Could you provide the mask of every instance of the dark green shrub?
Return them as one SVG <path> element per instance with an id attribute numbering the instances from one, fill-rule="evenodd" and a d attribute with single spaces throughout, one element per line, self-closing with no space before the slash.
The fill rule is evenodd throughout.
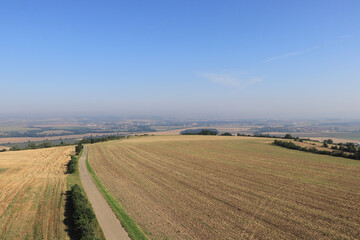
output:
<path id="1" fill-rule="evenodd" d="M 19 147 L 16 145 L 12 147 L 8 150 L 13 151 L 17 151 L 21 150 L 20 147 Z"/>
<path id="2" fill-rule="evenodd" d="M 75 148 L 76 154 L 77 155 L 79 155 L 83 148 L 83 147 L 81 140 Z"/>
<path id="3" fill-rule="evenodd" d="M 231 133 L 227 132 L 220 134 L 222 136 L 233 136 Z"/>
<path id="4" fill-rule="evenodd" d="M 287 139 L 293 139 L 292 135 L 290 134 L 286 134 L 284 138 Z"/>
<path id="5" fill-rule="evenodd" d="M 96 239 L 95 232 L 93 228 L 93 222 L 95 218 L 95 215 L 91 208 L 87 199 L 82 192 L 79 186 L 76 183 L 71 189 L 71 199 L 73 210 L 74 231 L 78 234 L 79 239 L 83 240 Z"/>
<path id="6" fill-rule="evenodd" d="M 69 162 L 67 166 L 67 173 L 73 173 L 77 171 L 78 163 L 78 158 L 75 156 L 71 156 L 71 160 Z"/>

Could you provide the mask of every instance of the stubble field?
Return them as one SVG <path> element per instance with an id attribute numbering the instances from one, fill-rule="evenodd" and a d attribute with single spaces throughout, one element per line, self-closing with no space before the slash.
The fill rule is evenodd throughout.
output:
<path id="1" fill-rule="evenodd" d="M 291 150 L 271 145 L 272 139 L 238 137 L 200 136 L 149 136 L 90 145 L 89 161 L 96 173 L 103 183 L 128 213 L 152 239 L 325 239 L 360 239 L 360 161 L 332 157 Z"/>
<path id="2" fill-rule="evenodd" d="M 59 147 L 53 148 L 0 153 L 0 239 L 69 239 L 64 222 L 64 210 L 66 186 L 66 164 L 70 159 L 69 154 L 75 148 L 71 146 L 69 147 Z"/>

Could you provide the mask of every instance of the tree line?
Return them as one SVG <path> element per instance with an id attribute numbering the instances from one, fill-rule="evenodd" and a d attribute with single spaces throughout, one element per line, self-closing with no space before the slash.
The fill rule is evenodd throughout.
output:
<path id="1" fill-rule="evenodd" d="M 348 154 L 343 151 L 334 151 L 320 150 L 314 147 L 303 147 L 298 145 L 291 141 L 287 141 L 275 140 L 274 141 L 272 144 L 286 148 L 291 149 L 314 153 L 320 154 L 333 156 L 338 157 L 350 158 L 351 159 L 360 160 L 360 149 L 357 149 L 355 152 Z"/>
<path id="2" fill-rule="evenodd" d="M 68 197 L 69 209 L 72 221 L 71 227 L 72 231 L 75 235 L 75 239 L 86 240 L 99 240 L 95 233 L 94 225 L 95 215 L 87 198 L 84 194 L 81 188 L 75 183 L 67 193 Z M 70 174 L 76 173 L 78 170 L 78 160 L 82 150 L 83 150 L 83 145 L 81 141 L 75 146 L 75 155 L 72 155 L 70 160 L 67 166 L 67 173 Z"/>
<path id="3" fill-rule="evenodd" d="M 10 151 L 17 151 L 21 150 L 36 149 L 47 148 L 59 146 L 65 146 L 74 145 L 72 144 L 67 144 L 62 141 L 61 140 L 60 144 L 54 144 L 50 141 L 44 141 L 44 142 L 37 144 L 34 142 L 29 142 L 27 146 L 24 148 L 22 148 L 17 145 L 12 146 L 9 150 Z M 1 151 L 7 151 L 5 150 L 7 149 L 3 150 Z"/>
<path id="4" fill-rule="evenodd" d="M 21 150 L 34 149 L 48 148 L 52 147 L 61 146 L 67 146 L 74 145 L 73 143 L 69 144 L 64 143 L 64 141 L 61 141 L 60 144 L 54 144 L 50 141 L 44 141 L 44 142 L 37 144 L 34 142 L 29 142 L 27 146 L 24 148 L 22 148 L 17 145 L 12 146 L 9 151 L 17 151 Z M 109 136 L 100 137 L 92 138 L 94 137 L 87 138 L 83 138 L 83 139 L 79 141 L 79 143 L 84 144 L 90 143 L 91 144 L 101 142 L 105 142 L 111 140 L 116 140 L 121 139 L 127 137 L 123 135 L 111 135 Z M 79 148 L 78 154 L 82 150 L 82 146 L 77 145 L 77 148 Z M 4 149 L 1 149 L 0 152 L 4 152 L 8 150 Z"/>
<path id="5" fill-rule="evenodd" d="M 92 137 L 88 138 L 84 138 L 79 142 L 82 144 L 92 144 L 100 142 L 104 142 L 112 140 L 117 140 L 122 139 L 127 137 L 123 135 L 111 135 L 109 136 L 100 137 L 94 138 Z"/>
<path id="6" fill-rule="evenodd" d="M 218 133 L 219 132 L 215 129 L 189 129 L 191 130 L 186 130 L 180 133 L 182 135 L 217 135 Z"/>

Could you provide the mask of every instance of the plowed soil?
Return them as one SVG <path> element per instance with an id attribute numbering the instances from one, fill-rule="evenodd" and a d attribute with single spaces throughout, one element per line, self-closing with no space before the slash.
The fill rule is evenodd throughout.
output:
<path id="1" fill-rule="evenodd" d="M 237 137 L 203 136 L 149 136 L 90 145 L 89 161 L 96 173 L 103 183 L 128 213 L 151 238 L 156 239 L 330 239 L 360 239 L 360 161 L 321 155 L 286 149 L 269 144 L 273 139 Z"/>

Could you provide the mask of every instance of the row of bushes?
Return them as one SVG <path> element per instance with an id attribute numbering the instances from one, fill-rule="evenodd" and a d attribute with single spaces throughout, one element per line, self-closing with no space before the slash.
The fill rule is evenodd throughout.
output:
<path id="1" fill-rule="evenodd" d="M 30 149 L 51 148 L 49 147 L 63 146 L 74 145 L 72 144 L 67 144 L 62 141 L 57 145 L 53 145 L 51 141 L 44 141 L 44 142 L 37 144 L 33 142 L 31 142 L 25 147 L 27 148 L 20 148 L 19 146 L 15 145 L 10 148 L 9 151 L 16 151 Z M 90 143 L 90 144 L 112 140 L 115 140 L 125 138 L 125 136 L 119 135 L 111 135 L 109 136 L 105 136 L 105 137 L 82 139 L 78 144 L 75 149 L 77 155 L 80 153 L 83 148 L 82 144 Z M 5 149 L 1 149 L 0 152 L 4 152 L 8 150 Z"/>
<path id="2" fill-rule="evenodd" d="M 83 240 L 91 240 L 100 239 L 96 237 L 93 222 L 95 218 L 95 214 L 91 208 L 88 200 L 82 192 L 80 187 L 76 184 L 71 187 L 70 196 L 72 204 L 72 211 L 73 223 L 74 223 L 73 227 L 78 239 Z"/>
<path id="3" fill-rule="evenodd" d="M 82 141 L 81 141 L 76 145 L 75 149 L 76 155 L 80 155 L 80 151 L 81 152 L 83 148 Z"/>
<path id="4" fill-rule="evenodd" d="M 344 143 L 340 143 L 336 145 L 339 145 L 337 146 L 332 146 L 331 148 L 336 150 L 340 150 L 346 152 L 355 153 L 359 151 L 359 148 L 353 143 L 348 143 L 342 144 Z"/>
<path id="5" fill-rule="evenodd" d="M 215 129 L 191 129 L 187 130 L 180 132 L 180 135 L 217 135 L 218 133 L 219 132 Z"/>
<path id="6" fill-rule="evenodd" d="M 91 144 L 100 142 L 104 142 L 112 140 L 117 140 L 125 138 L 125 136 L 121 135 L 112 135 L 108 136 L 95 138 L 85 138 L 80 141 L 80 143 L 85 144 L 89 143 Z"/>
<path id="7" fill-rule="evenodd" d="M 351 154 L 347 154 L 342 151 L 334 151 L 320 150 L 314 147 L 306 148 L 308 147 L 302 147 L 290 141 L 286 141 L 274 140 L 273 144 L 279 146 L 284 147 L 290 149 L 298 150 L 308 152 L 320 154 L 328 155 L 353 159 L 360 160 L 360 151 L 355 152 L 357 153 Z"/>
<path id="8" fill-rule="evenodd" d="M 78 165 L 78 157 L 74 156 L 73 154 L 71 157 L 71 159 L 68 164 L 67 167 L 67 173 L 75 173 L 77 171 Z"/>
<path id="9" fill-rule="evenodd" d="M 287 139 L 293 139 L 294 141 L 303 142 L 306 140 L 306 141 L 319 142 L 318 140 L 312 140 L 309 138 L 306 139 L 306 138 L 293 137 L 291 134 L 286 134 L 283 138 L 282 136 L 278 136 L 266 134 L 258 134 L 254 133 L 254 135 L 247 135 L 238 133 L 237 136 L 246 136 L 253 137 L 270 138 Z"/>
<path id="10" fill-rule="evenodd" d="M 9 150 L 10 151 L 15 151 L 31 149 L 36 149 L 47 148 L 59 146 L 63 146 L 74 145 L 72 144 L 67 144 L 62 141 L 61 140 L 60 144 L 55 145 L 50 141 L 45 141 L 38 144 L 37 144 L 34 142 L 29 142 L 27 146 L 24 148 L 22 148 L 16 145 L 12 146 Z M 5 149 L 1 150 L 0 151 L 1 152 L 3 152 L 7 150 Z"/>

